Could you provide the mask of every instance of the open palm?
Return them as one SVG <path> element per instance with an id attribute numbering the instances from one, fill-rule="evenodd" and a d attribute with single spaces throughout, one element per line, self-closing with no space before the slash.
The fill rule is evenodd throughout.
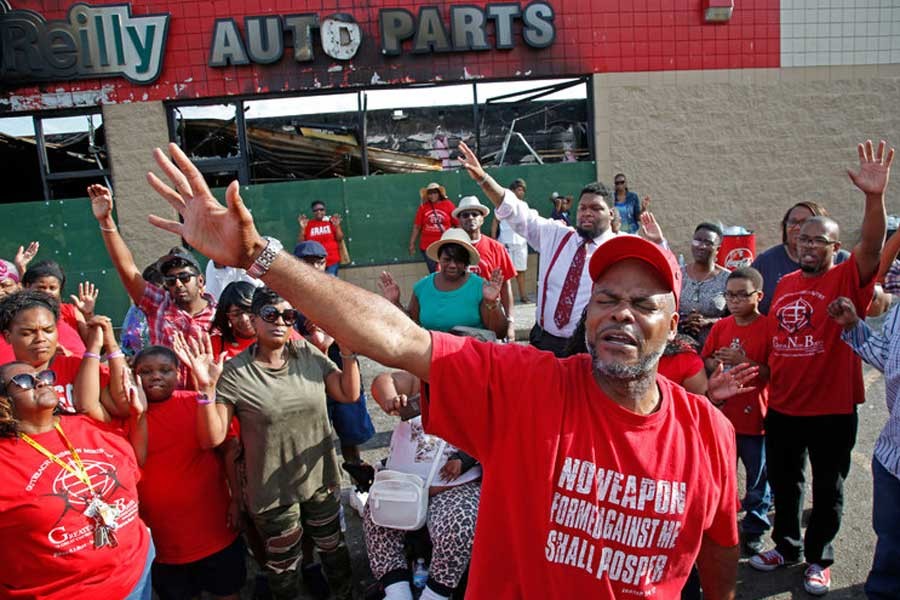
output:
<path id="1" fill-rule="evenodd" d="M 504 280 L 503 279 L 502 271 L 498 268 L 492 272 L 490 279 L 485 279 L 483 286 L 483 299 L 488 302 L 494 302 L 499 298 Z"/>
<path id="2" fill-rule="evenodd" d="M 148 182 L 185 220 L 181 223 L 150 214 L 149 222 L 159 228 L 181 236 L 198 251 L 216 262 L 230 266 L 247 268 L 264 247 L 265 243 L 257 232 L 251 215 L 240 197 L 238 181 L 233 181 L 228 187 L 226 193 L 226 206 L 222 206 L 212 194 L 201 173 L 176 144 L 169 144 L 171 159 L 158 148 L 154 150 L 154 159 L 173 185 L 168 185 L 151 172 L 147 174 Z"/>
<path id="3" fill-rule="evenodd" d="M 855 173 L 848 169 L 848 175 L 856 186 L 866 194 L 881 195 L 885 192 L 889 179 L 890 169 L 894 154 L 894 149 L 890 148 L 885 154 L 886 144 L 884 140 L 880 141 L 876 152 L 870 139 L 858 145 L 858 151 L 860 162 L 859 170 Z"/>

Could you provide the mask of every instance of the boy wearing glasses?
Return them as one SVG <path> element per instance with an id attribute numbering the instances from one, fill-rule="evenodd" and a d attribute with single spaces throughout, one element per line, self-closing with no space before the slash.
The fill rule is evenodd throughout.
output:
<path id="1" fill-rule="evenodd" d="M 147 316 L 150 344 L 172 347 L 174 334 L 179 331 L 187 338 L 199 338 L 202 332 L 208 332 L 215 313 L 216 301 L 204 288 L 205 280 L 197 260 L 185 248 L 175 247 L 157 261 L 156 266 L 162 277 L 162 286 L 158 286 L 145 280 L 112 217 L 113 199 L 109 189 L 101 185 L 90 185 L 87 190 L 92 204 L 92 209 L 109 255 L 130 298 Z M 193 383 L 188 369 L 183 364 L 179 372 L 178 389 L 193 389 Z"/>
<path id="2" fill-rule="evenodd" d="M 755 381 L 749 384 L 750 390 L 715 404 L 731 422 L 735 429 L 738 455 L 746 470 L 746 495 L 742 502 L 742 509 L 747 512 L 741 524 L 743 552 L 754 555 L 764 551 L 763 534 L 771 527 L 768 517 L 771 501 L 771 493 L 767 477 L 766 458 L 764 439 L 764 421 L 768 399 L 768 333 L 767 318 L 759 313 L 759 304 L 763 296 L 763 278 L 756 269 L 748 267 L 735 270 L 728 276 L 724 296 L 731 315 L 718 320 L 712 327 L 701 353 L 708 371 L 712 372 L 719 368 L 728 369 L 745 362 L 759 367 L 759 373 Z"/>

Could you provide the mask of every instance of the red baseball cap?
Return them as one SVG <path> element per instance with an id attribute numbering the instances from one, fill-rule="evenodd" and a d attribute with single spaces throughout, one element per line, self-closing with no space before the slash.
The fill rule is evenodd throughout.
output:
<path id="1" fill-rule="evenodd" d="M 628 259 L 638 259 L 650 265 L 667 285 L 675 296 L 676 306 L 679 300 L 682 284 L 682 273 L 674 254 L 656 244 L 634 235 L 619 235 L 602 244 L 593 254 L 589 264 L 589 271 L 592 281 L 596 282 L 599 277 L 610 267 L 616 263 Z"/>

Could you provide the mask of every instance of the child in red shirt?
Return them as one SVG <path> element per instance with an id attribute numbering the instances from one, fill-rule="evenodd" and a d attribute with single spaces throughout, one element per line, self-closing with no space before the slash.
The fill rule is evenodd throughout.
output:
<path id="1" fill-rule="evenodd" d="M 746 486 L 747 492 L 741 506 L 747 513 L 741 525 L 745 553 L 757 554 L 765 548 L 761 537 L 770 527 L 768 512 L 771 505 L 771 493 L 767 478 L 763 423 L 768 401 L 768 369 L 767 318 L 759 312 L 758 307 L 763 295 L 763 282 L 761 274 L 755 269 L 747 267 L 734 270 L 727 279 L 725 297 L 731 316 L 723 318 L 713 325 L 701 353 L 706 362 L 707 369 L 712 371 L 719 367 L 728 368 L 747 362 L 760 366 L 757 387 L 745 393 L 737 395 L 717 405 L 733 424 L 736 433 L 738 455 L 746 470 L 747 478 Z"/>

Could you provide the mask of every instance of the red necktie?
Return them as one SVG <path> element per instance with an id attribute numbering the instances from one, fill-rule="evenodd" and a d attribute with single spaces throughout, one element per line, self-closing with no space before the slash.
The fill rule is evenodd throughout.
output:
<path id="1" fill-rule="evenodd" d="M 571 317 L 582 275 L 586 256 L 586 240 L 582 240 L 575 252 L 573 259 L 568 271 L 554 315 L 554 322 L 557 327 L 561 329 L 569 323 Z"/>

